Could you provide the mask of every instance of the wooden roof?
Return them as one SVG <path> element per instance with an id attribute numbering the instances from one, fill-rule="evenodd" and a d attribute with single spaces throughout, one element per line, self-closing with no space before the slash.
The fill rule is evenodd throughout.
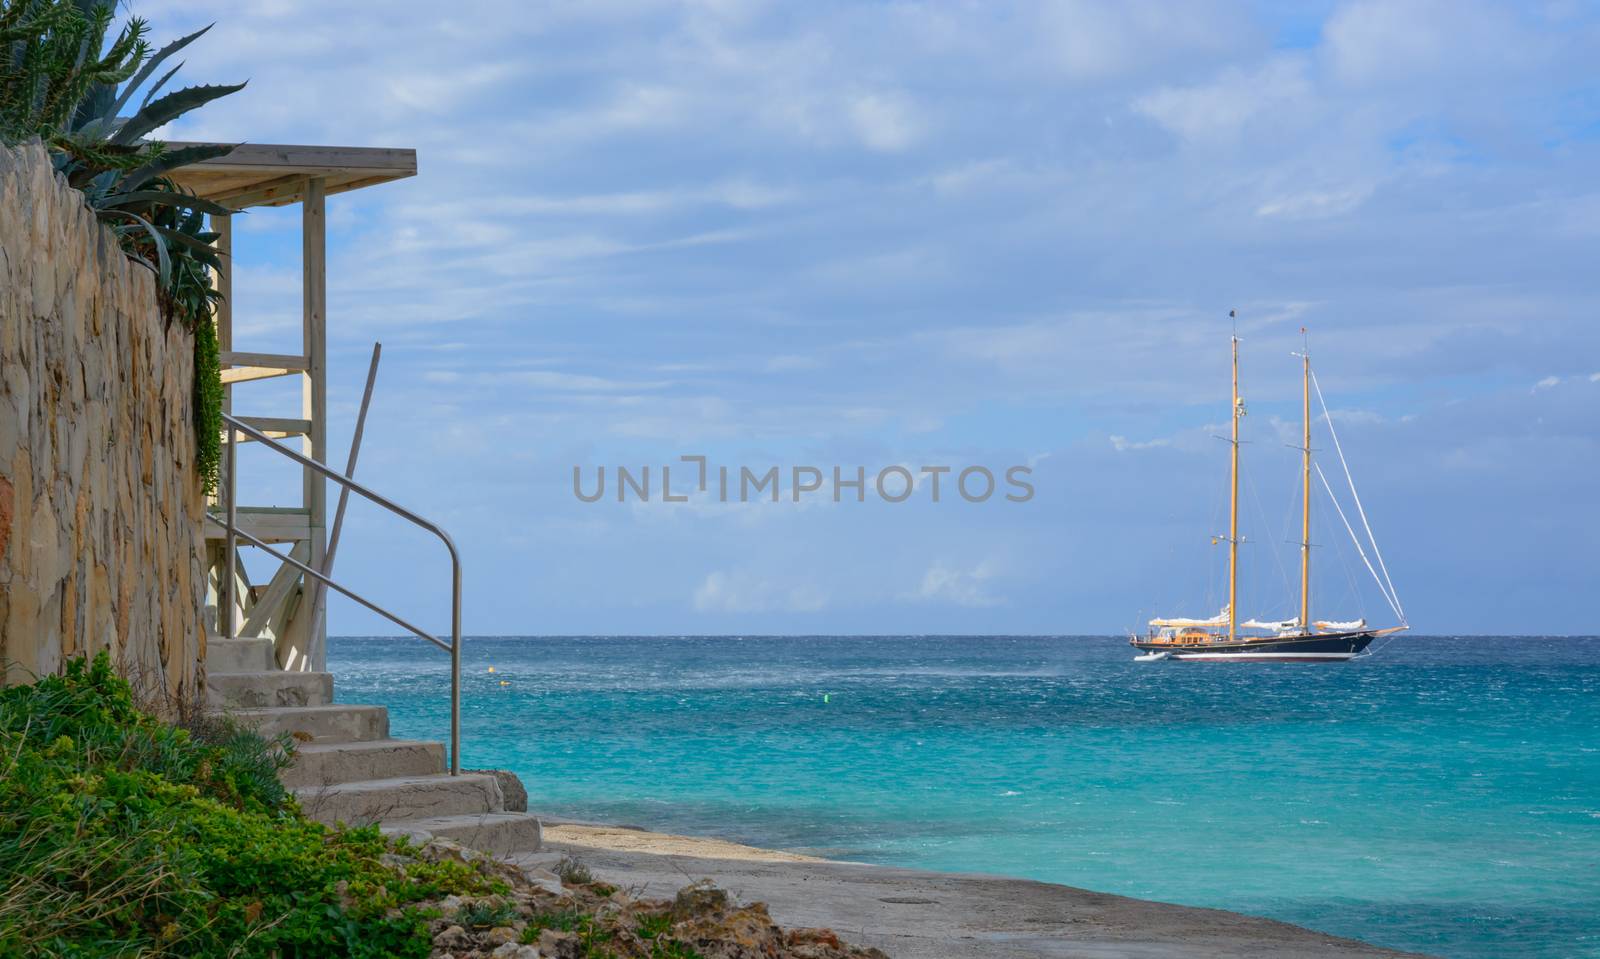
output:
<path id="1" fill-rule="evenodd" d="M 236 147 L 231 154 L 176 170 L 170 177 L 202 197 L 239 209 L 254 206 L 279 206 L 300 201 L 309 178 L 323 178 L 329 195 L 416 175 L 416 155 L 413 149 L 258 144 L 248 143 Z M 194 144 L 173 142 L 167 146 L 177 148 Z"/>

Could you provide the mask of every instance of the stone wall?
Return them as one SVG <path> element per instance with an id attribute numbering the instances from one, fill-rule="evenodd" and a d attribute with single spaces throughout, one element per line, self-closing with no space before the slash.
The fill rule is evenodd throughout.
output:
<path id="1" fill-rule="evenodd" d="M 10 149 L 0 146 L 0 654 L 8 684 L 57 671 L 65 658 L 109 649 L 124 673 L 152 688 L 161 683 L 169 695 L 191 695 L 202 681 L 203 637 L 198 616 L 203 600 L 203 491 L 194 467 L 191 337 L 159 315 L 152 271 L 128 259 L 75 192 L 53 174 L 46 152 L 36 144 Z"/>

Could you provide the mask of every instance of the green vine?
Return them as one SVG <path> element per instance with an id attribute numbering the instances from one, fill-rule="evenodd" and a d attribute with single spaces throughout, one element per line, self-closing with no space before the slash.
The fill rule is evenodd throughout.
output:
<path id="1" fill-rule="evenodd" d="M 196 433 L 196 467 L 201 476 L 207 494 L 215 493 L 222 454 L 221 436 L 223 428 L 222 416 L 224 393 L 220 373 L 219 343 L 215 324 L 209 321 L 198 324 L 194 330 L 193 364 L 194 422 Z"/>

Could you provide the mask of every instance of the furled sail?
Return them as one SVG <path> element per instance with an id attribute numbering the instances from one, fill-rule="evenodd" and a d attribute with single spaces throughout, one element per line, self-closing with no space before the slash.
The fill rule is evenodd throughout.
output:
<path id="1" fill-rule="evenodd" d="M 1156 627 L 1208 627 L 1223 626 L 1228 623 L 1229 615 L 1229 608 L 1225 605 L 1217 615 L 1209 619 L 1171 618 L 1157 618 L 1149 621 L 1149 625 Z"/>
<path id="2" fill-rule="evenodd" d="M 1280 632 L 1299 628 L 1301 624 L 1297 617 L 1286 621 L 1265 622 L 1252 619 L 1239 624 L 1240 628 L 1270 630 Z"/>
<path id="3" fill-rule="evenodd" d="M 1364 618 L 1353 621 L 1348 621 L 1344 622 L 1336 621 L 1317 621 L 1315 624 L 1318 628 L 1335 631 L 1348 631 L 1361 629 L 1366 626 L 1366 620 Z"/>

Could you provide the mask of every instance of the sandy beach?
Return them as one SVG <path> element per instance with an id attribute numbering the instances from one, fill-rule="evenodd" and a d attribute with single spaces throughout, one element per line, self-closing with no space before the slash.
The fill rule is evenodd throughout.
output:
<path id="1" fill-rule="evenodd" d="M 627 827 L 549 819 L 544 830 L 545 850 L 573 856 L 606 880 L 645 895 L 668 896 L 691 880 L 711 878 L 743 901 L 766 901 L 776 922 L 785 926 L 828 926 L 855 943 L 879 947 L 895 959 L 1019 959 L 1023 957 L 1082 957 L 1086 959 L 1178 959 L 1231 957 L 1289 959 L 1414 956 L 1262 918 L 1099 893 L 1071 887 L 989 875 L 939 873 L 833 861 L 713 839 L 655 833 Z"/>

